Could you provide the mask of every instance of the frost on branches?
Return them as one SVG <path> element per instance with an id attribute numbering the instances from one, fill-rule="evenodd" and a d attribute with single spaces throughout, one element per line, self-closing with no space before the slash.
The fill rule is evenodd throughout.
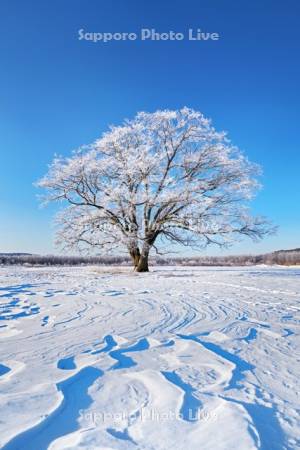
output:
<path id="1" fill-rule="evenodd" d="M 55 158 L 47 175 L 37 184 L 47 190 L 46 200 L 51 201 L 60 200 L 69 205 L 58 215 L 59 230 L 56 241 L 64 247 L 85 250 L 89 248 L 127 249 L 137 271 L 148 271 L 148 256 L 151 249 L 157 250 L 168 242 L 202 248 L 210 244 L 228 245 L 241 234 L 257 240 L 272 231 L 264 218 L 249 216 L 247 205 L 258 185 L 255 177 L 259 171 L 257 166 L 249 162 L 236 147 L 232 146 L 223 132 L 217 132 L 201 113 L 187 108 L 177 111 L 158 111 L 152 114 L 141 112 L 132 120 L 126 120 L 122 126 L 113 127 L 98 140 L 88 146 L 81 148 L 68 158 Z"/>

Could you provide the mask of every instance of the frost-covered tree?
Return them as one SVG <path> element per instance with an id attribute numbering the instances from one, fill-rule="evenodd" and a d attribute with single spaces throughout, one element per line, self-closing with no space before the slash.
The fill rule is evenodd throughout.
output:
<path id="1" fill-rule="evenodd" d="M 47 174 L 37 185 L 47 189 L 47 201 L 62 201 L 69 205 L 59 215 L 58 243 L 70 248 L 88 248 L 127 249 L 137 271 L 148 271 L 148 257 L 151 249 L 157 250 L 166 242 L 202 248 L 210 244 L 228 245 L 242 234 L 258 240 L 271 231 L 264 218 L 249 216 L 247 204 L 258 187 L 256 179 L 259 168 L 247 160 L 237 148 L 231 145 L 224 132 L 217 132 L 201 113 L 187 108 L 176 111 L 165 110 L 152 113 L 141 112 L 132 120 L 126 120 L 122 126 L 113 127 L 93 144 L 79 149 L 69 158 L 55 158 Z"/>

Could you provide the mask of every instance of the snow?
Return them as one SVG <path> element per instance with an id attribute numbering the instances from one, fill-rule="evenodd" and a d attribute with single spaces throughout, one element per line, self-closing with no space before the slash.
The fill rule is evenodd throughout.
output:
<path id="1" fill-rule="evenodd" d="M 151 273 L 137 274 L 122 269 L 80 268 L 2 268 L 0 287 L 0 446 L 4 449 L 56 450 L 61 449 L 128 449 L 169 450 L 251 449 L 276 450 L 300 448 L 299 370 L 300 268 L 256 267 L 243 268 L 154 268 Z"/>

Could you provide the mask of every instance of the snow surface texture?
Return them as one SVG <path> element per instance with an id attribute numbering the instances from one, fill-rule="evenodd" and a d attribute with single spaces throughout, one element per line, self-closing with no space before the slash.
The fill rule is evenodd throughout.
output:
<path id="1" fill-rule="evenodd" d="M 254 267 L 246 268 L 157 268 L 150 274 L 106 273 L 97 268 L 84 268 L 17 268 L 1 269 L 0 298 L 0 390 L 0 445 L 4 449 L 56 450 L 61 449 L 135 449 L 168 450 L 249 449 L 279 450 L 300 448 L 299 365 L 300 269 Z"/>

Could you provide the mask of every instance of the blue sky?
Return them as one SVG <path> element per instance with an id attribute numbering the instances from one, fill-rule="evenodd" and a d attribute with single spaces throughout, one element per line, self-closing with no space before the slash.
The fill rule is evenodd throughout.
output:
<path id="1" fill-rule="evenodd" d="M 45 173 L 54 153 L 66 155 L 73 149 L 93 141 L 111 124 L 117 124 L 141 110 L 152 111 L 161 108 L 179 108 L 185 105 L 199 110 L 212 119 L 216 128 L 227 130 L 232 141 L 254 161 L 262 165 L 264 172 L 262 180 L 264 188 L 253 203 L 253 213 L 267 215 L 279 228 L 277 235 L 257 244 L 247 241 L 232 247 L 231 253 L 258 253 L 283 248 L 300 247 L 299 228 L 300 216 L 299 199 L 300 135 L 299 131 L 300 79 L 300 42 L 298 32 L 300 6 L 298 0 L 256 0 L 252 1 L 212 0 L 154 0 L 150 2 L 138 0 L 70 0 L 32 1 L 2 0 L 0 6 L 1 28 L 0 51 L 1 60 L 0 89 L 0 252 L 20 251 L 54 253 L 52 220 L 56 207 L 40 209 L 33 183 Z M 77 40 L 80 28 L 97 32 L 138 32 L 142 28 L 153 28 L 161 32 L 171 30 L 186 33 L 189 28 L 220 33 L 220 40 L 208 42 L 174 41 L 131 41 L 96 43 Z M 210 249 L 205 253 L 218 254 L 217 250 Z"/>

